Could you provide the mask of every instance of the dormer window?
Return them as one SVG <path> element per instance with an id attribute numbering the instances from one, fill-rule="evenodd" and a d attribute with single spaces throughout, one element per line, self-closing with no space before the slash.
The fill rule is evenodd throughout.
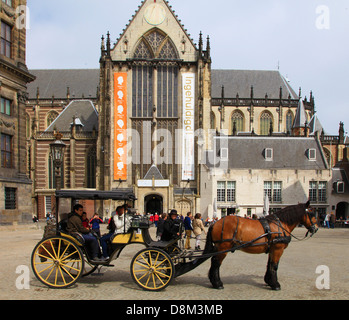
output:
<path id="1" fill-rule="evenodd" d="M 337 181 L 335 184 L 335 190 L 337 194 L 343 194 L 345 190 L 345 186 L 343 181 Z"/>
<path id="2" fill-rule="evenodd" d="M 311 161 L 316 161 L 316 149 L 308 149 L 307 152 L 307 156 L 310 162 Z"/>
<path id="3" fill-rule="evenodd" d="M 264 157 L 266 161 L 273 161 L 273 149 L 271 148 L 266 148 L 264 151 Z"/>

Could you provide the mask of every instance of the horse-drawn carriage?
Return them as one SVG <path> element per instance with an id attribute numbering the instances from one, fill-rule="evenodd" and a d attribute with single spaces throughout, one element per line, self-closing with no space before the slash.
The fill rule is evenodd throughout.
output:
<path id="1" fill-rule="evenodd" d="M 131 262 L 130 267 L 131 275 L 136 284 L 144 290 L 155 291 L 163 290 L 171 283 L 172 279 L 184 274 L 196 268 L 208 259 L 212 257 L 209 277 L 213 287 L 219 289 L 224 288 L 219 276 L 219 269 L 222 262 L 228 253 L 240 250 L 250 253 L 269 253 L 269 258 L 265 282 L 273 289 L 277 290 L 281 288 L 277 280 L 277 268 L 280 257 L 290 241 L 291 232 L 301 222 L 313 235 L 317 230 L 314 216 L 309 213 L 309 203 L 286 208 L 280 213 L 262 221 L 246 219 L 234 216 L 230 216 L 222 219 L 209 228 L 205 249 L 201 251 L 184 250 L 181 244 L 180 237 L 171 241 L 153 241 L 149 232 L 149 221 L 137 215 L 131 216 L 130 225 L 123 233 L 115 235 L 110 241 L 109 246 L 110 257 L 107 261 L 95 262 L 89 256 L 88 251 L 81 236 L 69 234 L 57 225 L 54 235 L 43 238 L 34 249 L 31 260 L 33 270 L 36 277 L 44 284 L 52 288 L 66 288 L 76 283 L 80 277 L 88 276 L 100 266 L 110 267 L 112 262 L 118 258 L 125 247 L 132 244 L 140 244 L 146 247 L 135 254 Z M 91 192 L 57 191 L 56 198 L 68 198 L 103 200 L 110 199 L 114 200 L 135 201 L 133 193 L 109 192 Z"/>

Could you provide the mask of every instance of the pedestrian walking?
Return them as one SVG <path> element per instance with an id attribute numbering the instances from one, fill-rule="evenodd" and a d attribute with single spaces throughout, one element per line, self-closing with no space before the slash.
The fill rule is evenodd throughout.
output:
<path id="1" fill-rule="evenodd" d="M 324 221 L 324 227 L 330 228 L 330 218 L 331 216 L 329 212 L 328 215 L 327 213 Z"/>
<path id="2" fill-rule="evenodd" d="M 185 235 L 186 235 L 185 249 L 191 249 L 190 242 L 191 237 L 193 229 L 192 224 L 192 213 L 190 212 L 188 212 L 187 215 L 184 220 Z"/>
<path id="3" fill-rule="evenodd" d="M 196 250 L 201 250 L 200 246 L 201 236 L 203 232 L 206 234 L 203 223 L 201 218 L 201 214 L 199 213 L 197 213 L 192 223 L 193 231 L 196 238 L 195 249 Z"/>

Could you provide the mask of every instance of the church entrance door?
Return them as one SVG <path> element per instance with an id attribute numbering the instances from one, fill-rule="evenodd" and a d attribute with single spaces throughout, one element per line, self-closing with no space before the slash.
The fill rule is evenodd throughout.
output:
<path id="1" fill-rule="evenodd" d="M 144 203 L 145 205 L 145 213 L 149 213 L 154 214 L 156 211 L 159 215 L 163 213 L 163 198 L 162 196 L 153 194 L 153 195 L 146 196 L 145 199 Z"/>

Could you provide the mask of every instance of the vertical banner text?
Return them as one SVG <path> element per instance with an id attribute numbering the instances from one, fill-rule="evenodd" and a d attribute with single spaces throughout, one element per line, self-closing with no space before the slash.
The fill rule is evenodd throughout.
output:
<path id="1" fill-rule="evenodd" d="M 115 73 L 114 76 L 114 143 L 114 180 L 127 180 L 127 73 Z"/>
<path id="2" fill-rule="evenodd" d="M 182 143 L 183 141 L 182 150 L 182 180 L 195 180 L 195 173 L 194 148 L 195 134 L 194 136 L 195 128 L 195 73 L 185 73 L 182 75 L 183 103 L 183 134 Z"/>

